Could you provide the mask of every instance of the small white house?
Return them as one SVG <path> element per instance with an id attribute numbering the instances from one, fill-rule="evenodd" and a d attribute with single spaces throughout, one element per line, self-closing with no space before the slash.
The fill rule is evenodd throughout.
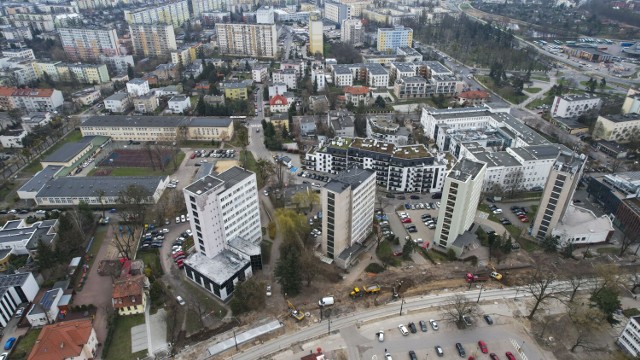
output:
<path id="1" fill-rule="evenodd" d="M 34 327 L 47 325 L 55 322 L 59 312 L 58 304 L 63 294 L 63 289 L 57 288 L 46 292 L 38 304 L 34 304 L 26 316 L 30 324 Z"/>
<path id="2" fill-rule="evenodd" d="M 182 95 L 177 95 L 179 96 L 173 96 L 168 102 L 168 107 L 173 113 L 177 114 L 181 114 L 183 113 L 191 107 L 190 98 L 186 96 Z"/>
<path id="3" fill-rule="evenodd" d="M 141 96 L 149 93 L 150 89 L 148 81 L 140 78 L 135 78 L 126 83 L 127 93 L 134 97 Z"/>
<path id="4" fill-rule="evenodd" d="M 120 92 L 114 94 L 110 96 L 104 100 L 104 105 L 105 109 L 113 113 L 123 113 L 127 111 L 131 107 L 132 103 L 127 93 Z"/>

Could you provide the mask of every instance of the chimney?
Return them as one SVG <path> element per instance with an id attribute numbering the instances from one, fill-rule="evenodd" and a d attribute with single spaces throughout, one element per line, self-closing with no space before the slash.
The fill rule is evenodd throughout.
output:
<path id="1" fill-rule="evenodd" d="M 62 342 L 61 341 L 60 346 L 61 349 L 64 348 L 64 342 Z"/>

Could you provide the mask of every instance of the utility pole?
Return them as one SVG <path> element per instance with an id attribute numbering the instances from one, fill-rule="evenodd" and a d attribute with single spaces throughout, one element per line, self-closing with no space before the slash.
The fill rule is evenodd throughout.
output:
<path id="1" fill-rule="evenodd" d="M 235 329 L 233 329 L 233 331 L 235 346 L 236 350 L 238 350 L 238 345 L 236 335 Z"/>
<path id="2" fill-rule="evenodd" d="M 478 304 L 479 302 L 483 288 L 483 287 L 482 283 L 481 285 L 477 301 Z"/>
<path id="3" fill-rule="evenodd" d="M 401 298 L 401 306 L 399 315 L 401 316 L 402 314 L 403 306 L 405 302 L 404 298 Z"/>

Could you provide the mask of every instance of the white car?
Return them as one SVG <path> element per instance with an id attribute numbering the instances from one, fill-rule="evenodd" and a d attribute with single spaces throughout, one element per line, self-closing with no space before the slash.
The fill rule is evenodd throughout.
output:
<path id="1" fill-rule="evenodd" d="M 434 319 L 430 319 L 429 322 L 433 330 L 437 331 L 439 328 L 438 324 L 437 323 Z"/>
<path id="2" fill-rule="evenodd" d="M 186 214 L 186 220 L 189 221 L 190 219 L 190 215 L 188 214 Z"/>
<path id="3" fill-rule="evenodd" d="M 176 224 L 179 224 L 181 221 L 179 216 L 177 217 L 176 218 Z"/>
<path id="4" fill-rule="evenodd" d="M 403 336 L 407 336 L 409 335 L 409 331 L 408 330 L 404 324 L 400 324 L 398 327 Z"/>
<path id="5" fill-rule="evenodd" d="M 182 306 L 184 306 L 186 303 L 182 297 L 181 296 L 177 296 L 176 299 L 178 303 Z"/>
<path id="6" fill-rule="evenodd" d="M 381 330 L 377 333 L 378 340 L 379 342 L 383 342 L 384 340 L 384 332 L 385 331 Z"/>
<path id="7" fill-rule="evenodd" d="M 37 210 L 35 213 L 35 214 L 42 215 L 46 214 L 46 211 L 44 210 Z"/>
<path id="8" fill-rule="evenodd" d="M 270 297 L 271 295 L 272 297 L 272 289 L 271 285 L 267 285 L 266 288 L 266 296 Z"/>
<path id="9" fill-rule="evenodd" d="M 185 232 L 190 236 L 192 236 L 192 231 L 189 229 L 188 228 Z"/>
<path id="10" fill-rule="evenodd" d="M 180 217 L 180 221 L 182 222 L 186 222 L 186 218 L 185 215 L 181 215 Z"/>
<path id="11" fill-rule="evenodd" d="M 169 229 L 165 228 L 163 230 L 162 228 L 162 233 L 166 234 L 167 233 L 169 232 Z"/>

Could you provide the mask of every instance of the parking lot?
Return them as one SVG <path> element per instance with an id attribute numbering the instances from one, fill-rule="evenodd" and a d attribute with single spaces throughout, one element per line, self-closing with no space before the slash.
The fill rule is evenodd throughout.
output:
<path id="1" fill-rule="evenodd" d="M 425 203 L 433 203 L 435 206 L 438 200 L 424 199 L 413 199 L 411 200 L 401 200 L 404 202 L 400 205 L 395 205 L 386 209 L 389 225 L 393 234 L 400 238 L 400 245 L 394 246 L 394 251 L 401 252 L 407 235 L 419 246 L 429 248 L 433 240 L 435 231 L 435 224 L 431 229 L 426 226 L 422 216 L 427 213 L 433 219 L 437 218 L 439 209 L 438 207 L 427 209 L 423 207 Z M 403 224 L 401 215 L 406 214 L 411 221 Z M 407 228 L 415 225 L 415 232 L 409 232 Z M 424 259 L 420 256 L 416 256 L 413 261 L 418 262 L 417 258 Z M 406 204 L 414 207 L 414 209 L 407 209 Z M 415 208 L 418 203 L 421 204 L 423 208 Z M 391 210 L 396 209 L 396 211 Z"/>

